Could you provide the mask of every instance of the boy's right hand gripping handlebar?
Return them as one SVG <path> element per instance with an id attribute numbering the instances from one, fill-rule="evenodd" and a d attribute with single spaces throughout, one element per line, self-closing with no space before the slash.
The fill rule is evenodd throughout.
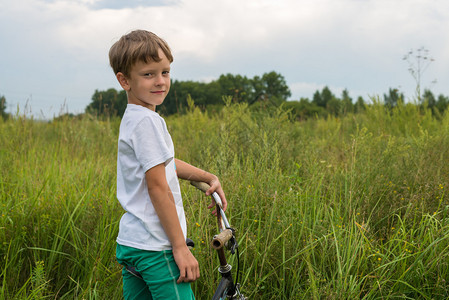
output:
<path id="1" fill-rule="evenodd" d="M 231 228 L 229 223 L 223 210 L 223 206 L 222 201 L 219 195 L 215 192 L 211 195 L 214 200 L 220 211 L 220 214 L 224 223 L 224 228 L 222 228 L 223 230 L 229 228 Z M 210 185 L 204 182 L 192 181 L 190 181 L 191 184 L 197 188 L 205 193 L 210 187 Z"/>

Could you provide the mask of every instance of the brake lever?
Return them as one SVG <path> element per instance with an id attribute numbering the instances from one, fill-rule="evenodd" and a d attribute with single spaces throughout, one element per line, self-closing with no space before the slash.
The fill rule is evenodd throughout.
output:
<path id="1" fill-rule="evenodd" d="M 230 240 L 229 239 L 230 245 L 229 249 L 232 255 L 236 254 L 235 253 L 235 251 L 238 247 L 238 244 L 236 239 L 235 238 L 234 233 L 235 235 L 235 230 L 233 228 L 229 228 L 233 233 L 233 234 Z"/>

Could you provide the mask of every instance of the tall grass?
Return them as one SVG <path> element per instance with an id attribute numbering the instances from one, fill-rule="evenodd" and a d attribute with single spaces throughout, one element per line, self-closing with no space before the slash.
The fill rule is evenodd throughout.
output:
<path id="1" fill-rule="evenodd" d="M 390 112 L 376 101 L 365 113 L 338 118 L 317 119 L 299 123 L 290 121 L 289 114 L 283 110 L 254 112 L 244 105 L 229 104 L 221 111 L 213 114 L 202 112 L 191 105 L 188 115 L 168 117 L 167 123 L 175 143 L 177 157 L 219 175 L 227 193 L 229 222 L 236 227 L 240 246 L 240 277 L 245 295 L 253 299 L 442 299 L 449 298 L 449 205 L 446 193 L 449 180 L 449 114 L 435 120 L 430 112 L 408 104 L 402 104 Z M 116 142 L 119 120 L 67 119 L 45 123 L 17 117 L 0 123 L 0 189 L 1 197 L 0 240 L 0 298 L 11 299 L 121 299 L 121 268 L 115 261 L 115 240 L 122 211 L 115 197 Z M 208 245 L 216 230 L 215 220 L 206 207 L 209 200 L 187 183 L 182 183 L 189 233 L 196 243 L 194 253 L 200 262 L 202 276 L 193 286 L 197 299 L 209 299 L 218 281 L 217 258 Z M 236 271 L 236 258 L 230 258 Z"/>

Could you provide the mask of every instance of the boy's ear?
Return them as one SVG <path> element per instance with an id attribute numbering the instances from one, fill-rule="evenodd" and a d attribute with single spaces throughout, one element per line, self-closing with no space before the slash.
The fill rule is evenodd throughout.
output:
<path id="1" fill-rule="evenodd" d="M 118 72 L 116 75 L 116 77 L 118 81 L 121 86 L 125 91 L 129 91 L 130 87 L 127 77 L 121 72 Z"/>

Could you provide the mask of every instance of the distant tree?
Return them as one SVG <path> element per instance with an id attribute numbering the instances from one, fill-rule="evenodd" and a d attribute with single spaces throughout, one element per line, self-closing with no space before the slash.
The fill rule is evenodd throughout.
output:
<path id="1" fill-rule="evenodd" d="M 326 85 L 322 90 L 321 92 L 317 91 L 314 93 L 312 103 L 313 103 L 318 106 L 326 108 L 329 101 L 333 99 L 335 97 L 334 96 L 330 90 Z"/>
<path id="2" fill-rule="evenodd" d="M 364 100 L 363 97 L 359 96 L 357 99 L 356 103 L 354 105 L 354 111 L 355 113 L 359 113 L 365 110 L 366 109 L 366 105 Z"/>
<path id="3" fill-rule="evenodd" d="M 252 80 L 251 81 L 253 94 L 251 95 L 251 99 L 249 99 L 249 103 L 251 104 L 257 101 L 262 100 L 266 97 L 265 92 L 265 87 L 261 77 L 259 76 L 254 76 Z"/>
<path id="4" fill-rule="evenodd" d="M 440 113 L 442 113 L 448 108 L 449 104 L 449 97 L 445 96 L 441 94 L 440 94 L 436 102 L 436 107 Z"/>
<path id="5" fill-rule="evenodd" d="M 338 99 L 334 97 L 331 98 L 331 99 L 327 101 L 326 106 L 328 113 L 334 116 L 339 116 L 341 111 L 341 101 Z"/>
<path id="6" fill-rule="evenodd" d="M 424 103 L 426 103 L 427 107 L 432 108 L 436 106 L 437 101 L 435 97 L 432 92 L 428 89 L 425 89 L 422 98 Z"/>
<path id="7" fill-rule="evenodd" d="M 116 116 L 122 116 L 126 108 L 127 100 L 126 91 L 122 90 L 119 92 L 113 88 L 111 88 L 105 91 L 101 91 L 95 90 L 94 94 L 92 97 L 92 101 L 86 108 L 86 112 L 95 114 L 99 115 Z"/>
<path id="8" fill-rule="evenodd" d="M 263 74 L 261 81 L 264 88 L 265 95 L 270 99 L 271 99 L 278 104 L 287 100 L 291 95 L 290 89 L 289 88 L 284 77 L 280 74 L 273 71 L 268 73 Z"/>
<path id="9" fill-rule="evenodd" d="M 396 106 L 398 106 L 397 105 L 399 101 L 403 101 L 404 97 L 404 95 L 399 93 L 398 89 L 395 89 L 389 88 L 389 90 L 388 94 L 384 94 L 384 105 L 390 109 Z"/>
<path id="10" fill-rule="evenodd" d="M 349 95 L 349 91 L 346 89 L 344 89 L 342 93 L 341 100 L 341 113 L 344 114 L 350 113 L 354 111 L 354 107 L 352 98 Z"/>
<path id="11" fill-rule="evenodd" d="M 312 103 L 320 107 L 324 107 L 326 106 L 321 96 L 321 94 L 319 90 L 318 90 L 313 94 Z"/>
<path id="12" fill-rule="evenodd" d="M 321 96 L 323 101 L 325 104 L 326 107 L 328 103 L 328 102 L 335 98 L 335 97 L 329 88 L 330 87 L 325 86 L 321 92 Z"/>
<path id="13" fill-rule="evenodd" d="M 2 118 L 6 118 L 10 115 L 7 113 L 6 112 L 6 100 L 5 96 L 1 96 L 0 99 L 0 115 Z"/>

